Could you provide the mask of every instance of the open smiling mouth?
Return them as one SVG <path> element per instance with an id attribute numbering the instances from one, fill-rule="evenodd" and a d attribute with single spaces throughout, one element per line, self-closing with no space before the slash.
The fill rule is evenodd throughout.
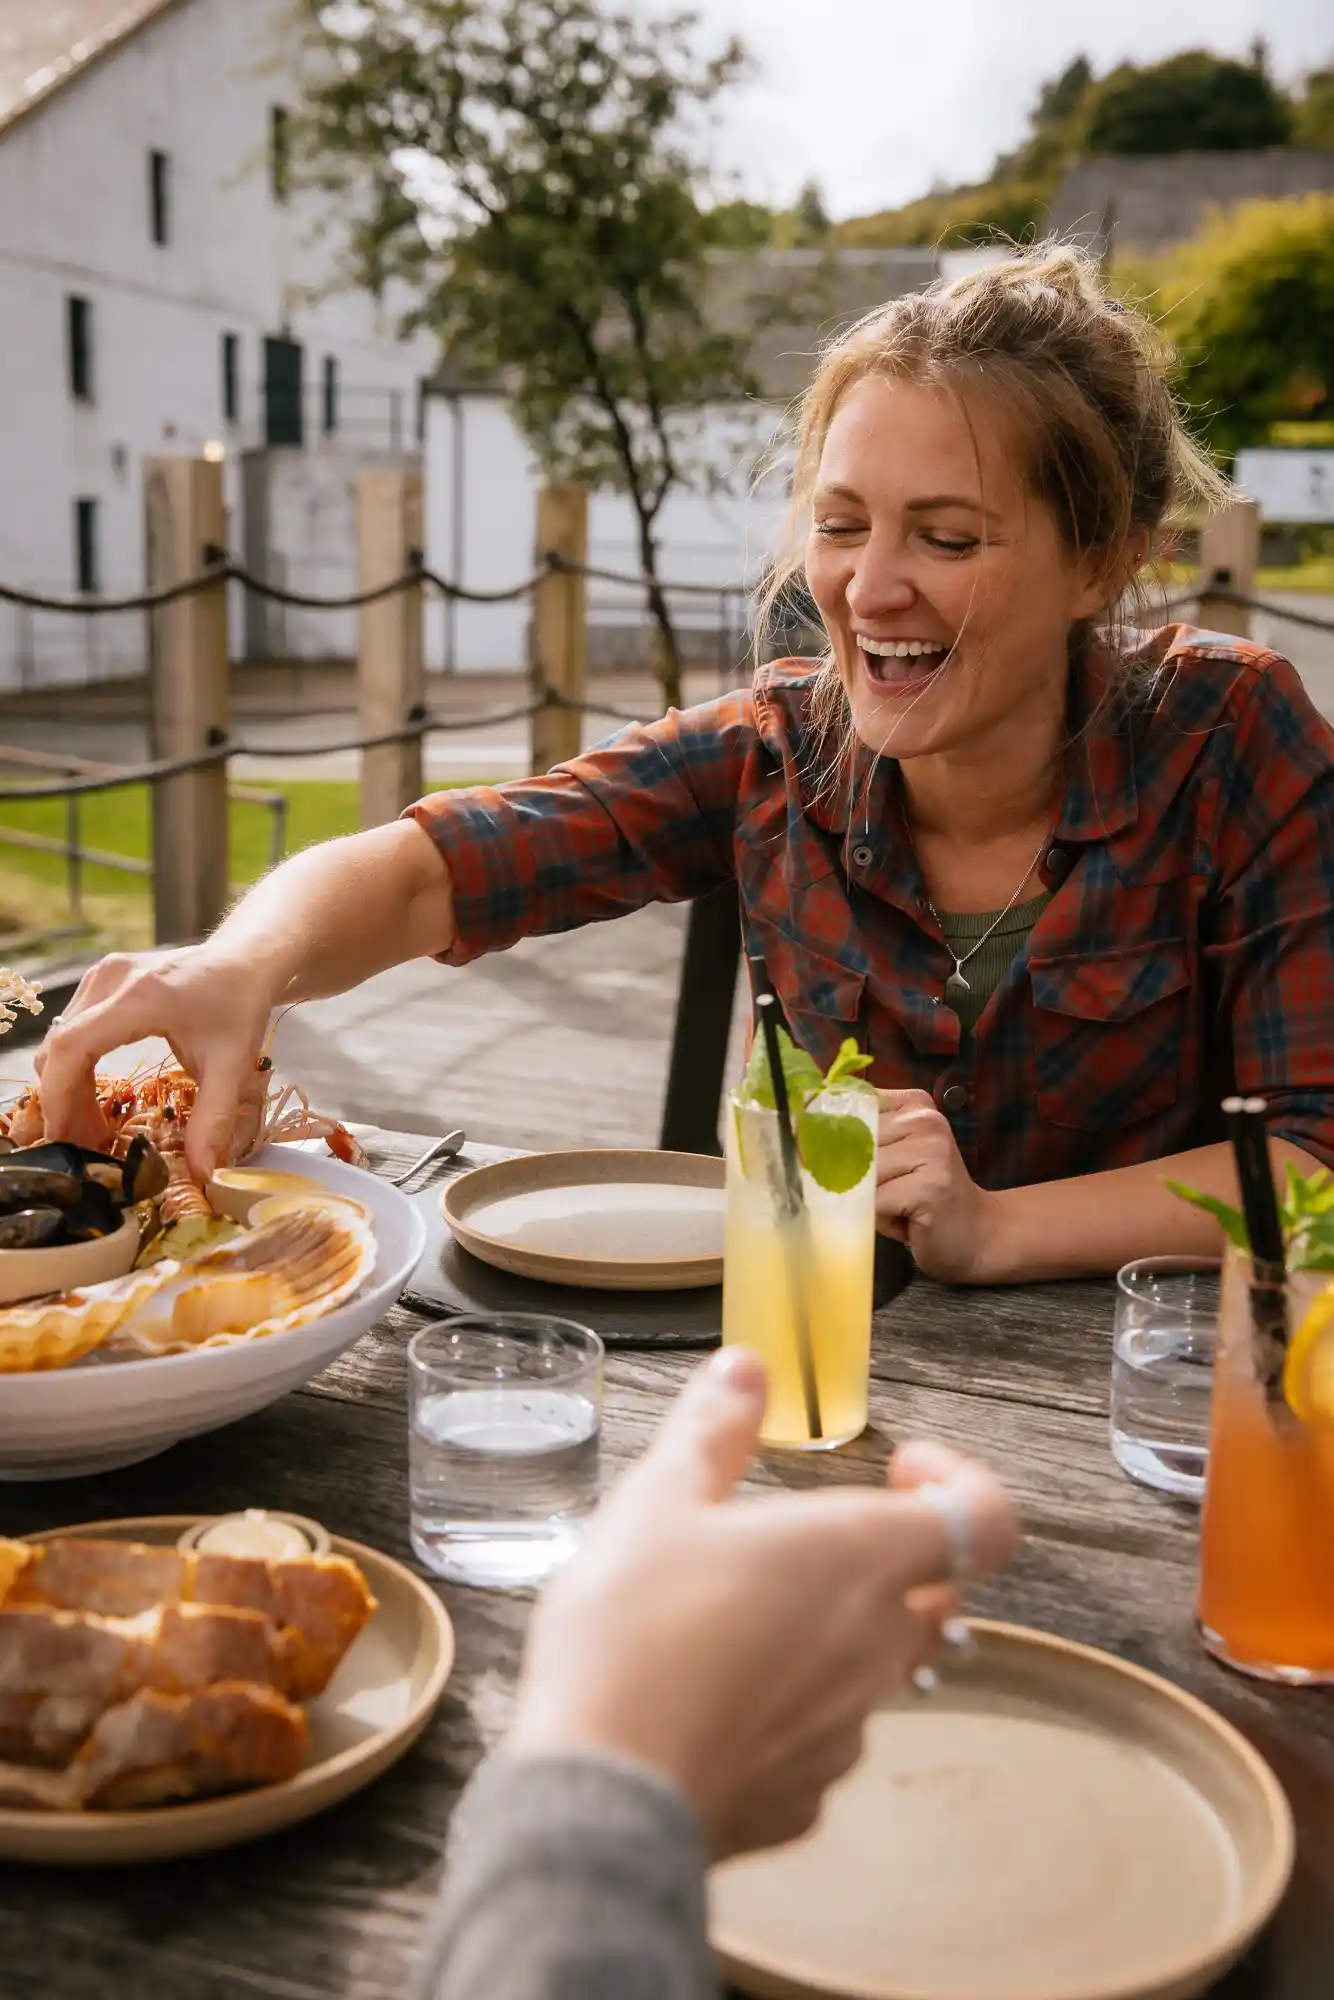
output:
<path id="1" fill-rule="evenodd" d="M 855 640 L 863 667 L 869 679 L 878 687 L 891 691 L 907 691 L 919 689 L 932 679 L 949 657 L 951 649 L 946 643 L 928 639 L 876 640 L 858 633 Z"/>

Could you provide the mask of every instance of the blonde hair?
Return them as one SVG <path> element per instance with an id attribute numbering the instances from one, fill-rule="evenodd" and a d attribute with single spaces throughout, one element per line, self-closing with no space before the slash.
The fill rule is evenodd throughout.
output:
<path id="1" fill-rule="evenodd" d="M 755 619 L 757 658 L 778 601 L 804 570 L 803 528 L 830 424 L 846 391 L 868 374 L 944 388 L 958 397 L 987 403 L 1015 436 L 1027 489 L 1050 508 L 1064 543 L 1073 555 L 1099 557 L 1121 603 L 1109 604 L 1098 624 L 1116 670 L 1112 691 L 1124 683 L 1124 632 L 1150 609 L 1150 593 L 1138 579 L 1123 587 L 1121 572 L 1127 539 L 1137 530 L 1158 531 L 1199 506 L 1212 511 L 1228 498 L 1229 484 L 1185 428 L 1168 380 L 1175 358 L 1170 344 L 1145 314 L 1108 296 L 1097 260 L 1077 247 L 1050 240 L 1018 252 L 1011 258 L 878 307 L 825 345 L 809 386 L 793 411 L 786 444 L 796 452 L 787 539 L 766 579 Z M 846 741 L 851 722 L 838 672 L 828 652 L 814 695 L 814 714 L 821 736 L 831 730 Z M 1094 631 L 1093 621 L 1071 634 L 1072 658 Z"/>

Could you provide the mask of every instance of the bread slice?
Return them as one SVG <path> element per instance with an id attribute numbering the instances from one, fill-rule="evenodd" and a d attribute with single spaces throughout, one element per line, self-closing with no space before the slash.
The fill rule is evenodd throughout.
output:
<path id="1" fill-rule="evenodd" d="M 105 1711 L 75 1758 L 59 1772 L 0 1763 L 0 1805 L 70 1811 L 90 1807 L 120 1811 L 289 1779 L 301 1768 L 308 1741 L 305 1712 L 268 1688 L 226 1683 L 182 1696 L 145 1691 Z"/>
<path id="2" fill-rule="evenodd" d="M 281 1632 L 289 1649 L 289 1695 L 305 1701 L 323 1691 L 342 1657 L 378 1607 L 357 1565 L 338 1555 L 274 1561 L 201 1553 L 182 1555 L 172 1548 L 68 1538 L 38 1545 L 0 1543 L 0 1605 L 7 1609 L 37 1607 L 130 1618 L 160 1605 L 191 1603 L 259 1612 Z"/>
<path id="3" fill-rule="evenodd" d="M 96 1613 L 26 1608 L 0 1609 L 0 1757 L 17 1763 L 64 1764 L 73 1756 L 100 1716 L 110 1707 L 145 1689 L 170 1694 L 198 1691 L 218 1682 L 246 1682 L 290 1696 L 295 1673 L 292 1641 L 255 1610 L 177 1604 L 153 1609 L 134 1618 L 106 1618 Z"/>

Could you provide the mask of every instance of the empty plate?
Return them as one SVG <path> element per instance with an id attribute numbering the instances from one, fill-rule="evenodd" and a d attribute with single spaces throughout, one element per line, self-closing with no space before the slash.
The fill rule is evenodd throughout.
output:
<path id="1" fill-rule="evenodd" d="M 606 1290 L 668 1290 L 718 1285 L 722 1275 L 724 1214 L 724 1164 L 721 1159 L 692 1154 L 603 1150 L 539 1154 L 493 1163 L 449 1181 L 440 1192 L 441 1209 L 458 1243 L 484 1262 L 515 1275 L 544 1282 Z"/>
<path id="2" fill-rule="evenodd" d="M 711 1881 L 712 1935 L 727 1975 L 743 1992 L 773 2000 L 1186 2000 L 1205 1991 L 1244 1951 L 1275 1909 L 1291 1872 L 1295 1844 L 1290 1810 L 1277 1780 L 1246 1740 L 1207 1707 L 1160 1678 L 1097 1651 L 1016 1627 L 975 1622 L 976 1650 L 929 1700 L 907 1695 L 871 1718 L 863 1762 L 830 1796 L 822 1822 L 802 1841 L 718 1868 Z"/>

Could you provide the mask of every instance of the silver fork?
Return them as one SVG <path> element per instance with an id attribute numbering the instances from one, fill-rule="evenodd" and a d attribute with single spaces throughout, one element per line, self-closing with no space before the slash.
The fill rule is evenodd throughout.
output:
<path id="1" fill-rule="evenodd" d="M 451 1159 L 458 1154 L 466 1143 L 466 1132 L 460 1127 L 433 1142 L 427 1150 L 403 1172 L 390 1178 L 389 1184 L 401 1188 L 425 1167 L 439 1159 Z"/>

